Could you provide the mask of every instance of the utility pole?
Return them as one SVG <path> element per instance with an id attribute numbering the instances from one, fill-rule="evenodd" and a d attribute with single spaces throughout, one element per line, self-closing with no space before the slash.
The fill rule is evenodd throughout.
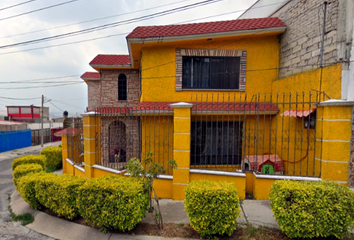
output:
<path id="1" fill-rule="evenodd" d="M 43 147 L 43 121 L 44 105 L 44 95 L 42 95 L 42 99 L 41 110 L 41 147 Z"/>
<path id="2" fill-rule="evenodd" d="M 326 29 L 326 22 L 327 8 L 327 4 L 328 4 L 326 0 L 324 3 L 324 15 L 323 22 L 322 33 L 321 40 L 320 57 L 320 68 L 323 68 L 323 63 L 324 47 L 324 41 Z"/>

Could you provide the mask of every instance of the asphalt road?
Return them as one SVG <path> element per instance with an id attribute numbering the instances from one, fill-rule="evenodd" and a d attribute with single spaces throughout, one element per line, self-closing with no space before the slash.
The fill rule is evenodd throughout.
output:
<path id="1" fill-rule="evenodd" d="M 52 240 L 52 238 L 39 234 L 21 225 L 20 222 L 15 222 L 11 220 L 10 214 L 8 210 L 9 202 L 9 198 L 12 193 L 15 189 L 12 180 L 12 174 L 11 163 L 14 158 L 30 154 L 39 154 L 39 150 L 34 150 L 36 151 L 28 152 L 23 155 L 14 151 L 13 151 L 4 157 L 4 155 L 0 160 L 0 240 Z"/>

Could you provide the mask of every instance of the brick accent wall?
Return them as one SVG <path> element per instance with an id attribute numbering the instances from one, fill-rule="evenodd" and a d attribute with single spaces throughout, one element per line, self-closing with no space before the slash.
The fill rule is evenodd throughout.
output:
<path id="1" fill-rule="evenodd" d="M 237 50 L 217 49 L 176 49 L 176 91 L 182 91 L 182 57 L 185 56 L 208 56 L 215 57 L 219 56 L 232 57 L 240 57 L 240 67 L 239 86 L 239 90 L 241 91 L 245 91 L 246 77 L 246 64 L 247 52 L 244 50 Z"/>
<path id="2" fill-rule="evenodd" d="M 100 81 L 96 80 L 94 81 L 87 81 L 88 93 L 88 111 L 92 111 L 99 107 L 100 103 Z"/>
<path id="3" fill-rule="evenodd" d="M 280 66 L 279 77 L 281 78 L 306 71 L 318 68 L 320 63 L 320 54 L 323 19 L 323 0 L 293 0 L 273 14 L 272 17 L 279 17 L 287 26 L 287 30 L 281 35 L 280 40 L 281 49 L 280 58 Z M 339 17 L 339 0 L 328 0 L 327 11 L 326 31 L 324 45 L 324 51 L 323 62 L 324 66 L 337 62 L 341 56 L 338 56 L 337 45 L 341 33 L 337 31 L 339 23 L 341 24 Z"/>
<path id="4" fill-rule="evenodd" d="M 350 154 L 351 154 L 349 165 L 349 179 L 348 183 L 349 187 L 354 188 L 354 108 L 353 106 L 352 115 L 352 133 L 351 146 L 351 150 Z"/>
<path id="5" fill-rule="evenodd" d="M 137 157 L 140 158 L 141 139 L 140 136 L 140 123 L 139 118 L 133 117 L 103 117 L 102 120 L 102 127 L 101 129 L 102 133 L 102 137 L 101 141 L 102 145 L 102 163 L 108 163 L 109 159 L 109 155 L 114 155 L 114 148 L 120 148 L 125 149 L 126 153 L 126 159 L 127 161 L 133 157 Z M 119 124 L 115 124 L 116 121 L 123 123 L 125 126 L 125 138 L 127 139 L 122 139 L 122 132 L 119 128 Z M 125 142 L 125 146 L 120 146 L 118 145 Z"/>

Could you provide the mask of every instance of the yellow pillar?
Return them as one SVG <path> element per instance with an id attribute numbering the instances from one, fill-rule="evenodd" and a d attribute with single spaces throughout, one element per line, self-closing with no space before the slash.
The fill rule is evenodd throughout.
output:
<path id="1" fill-rule="evenodd" d="M 352 110 L 354 102 L 343 101 L 339 100 L 335 101 L 329 101 L 321 102 L 317 110 L 316 135 L 316 170 L 321 171 L 321 180 L 334 181 L 348 186 L 349 167 L 352 131 L 351 129 L 352 115 Z"/>
<path id="2" fill-rule="evenodd" d="M 193 104 L 185 103 L 182 102 L 174 104 L 169 105 L 174 109 L 174 131 L 173 154 L 173 158 L 177 164 L 177 169 L 173 169 L 173 200 L 185 200 L 184 189 L 189 182 L 190 166 L 190 160 L 191 130 L 191 109 L 193 106 Z"/>
<path id="3" fill-rule="evenodd" d="M 92 167 L 96 162 L 96 158 L 98 149 L 96 149 L 96 117 L 95 115 L 91 113 L 86 113 L 88 114 L 82 114 L 83 118 L 83 123 L 84 145 L 84 154 L 85 172 L 86 178 L 93 178 L 93 167 Z"/>
<path id="4" fill-rule="evenodd" d="M 63 174 L 66 174 L 67 173 L 66 166 L 66 162 L 67 164 L 66 160 L 68 157 L 68 146 L 67 137 L 68 136 L 65 135 L 61 136 L 62 146 L 62 160 L 63 170 Z"/>

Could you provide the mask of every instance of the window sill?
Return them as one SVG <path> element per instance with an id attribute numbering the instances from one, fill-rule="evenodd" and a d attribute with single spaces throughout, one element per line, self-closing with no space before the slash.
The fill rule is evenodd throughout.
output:
<path id="1" fill-rule="evenodd" d="M 245 92 L 245 89 L 196 89 L 198 88 L 194 89 L 183 89 L 183 88 L 180 90 L 175 90 L 178 91 L 208 91 L 208 92 L 212 91 L 216 92 L 214 91 L 231 92 L 229 91 L 236 92 Z"/>

